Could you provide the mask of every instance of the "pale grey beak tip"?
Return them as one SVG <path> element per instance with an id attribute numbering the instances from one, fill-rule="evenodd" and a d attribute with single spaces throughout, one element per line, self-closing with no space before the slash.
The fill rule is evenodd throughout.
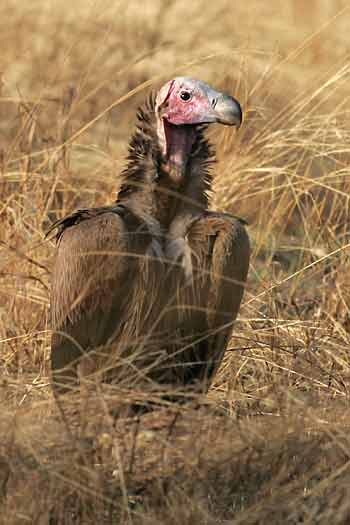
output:
<path id="1" fill-rule="evenodd" d="M 225 94 L 218 98 L 215 107 L 215 111 L 217 115 L 217 122 L 225 125 L 236 126 L 238 129 L 242 123 L 243 118 L 242 111 L 241 107 L 238 101 L 233 97 Z"/>

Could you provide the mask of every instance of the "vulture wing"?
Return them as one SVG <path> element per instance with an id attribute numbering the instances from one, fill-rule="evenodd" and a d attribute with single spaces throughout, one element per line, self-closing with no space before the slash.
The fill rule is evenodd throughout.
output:
<path id="1" fill-rule="evenodd" d="M 54 383 L 58 389 L 63 388 L 66 383 L 76 382 L 77 376 L 76 364 L 83 352 L 106 344 L 117 337 L 127 319 L 132 289 L 131 284 L 140 267 L 140 260 L 151 240 L 150 234 L 144 224 L 129 211 L 119 205 L 111 208 L 100 208 L 88 210 L 81 210 L 55 224 L 52 228 L 58 228 L 58 248 L 53 275 L 51 298 L 51 311 L 53 328 L 51 357 Z"/>
<path id="2" fill-rule="evenodd" d="M 231 215 L 223 213 L 207 212 L 193 224 L 187 235 L 192 254 L 194 278 L 193 286 L 184 289 L 185 296 L 180 300 L 185 307 L 179 309 L 180 316 L 179 325 L 185 337 L 182 352 L 177 352 L 177 370 L 181 374 L 180 383 L 189 384 L 205 392 L 209 388 L 212 378 L 221 362 L 232 332 L 233 324 L 239 309 L 245 286 L 249 266 L 250 252 L 249 239 L 242 221 Z"/>

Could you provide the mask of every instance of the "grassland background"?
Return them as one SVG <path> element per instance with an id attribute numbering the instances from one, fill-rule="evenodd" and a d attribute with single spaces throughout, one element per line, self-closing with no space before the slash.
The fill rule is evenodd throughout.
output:
<path id="1" fill-rule="evenodd" d="M 350 63 L 348 2 L 340 0 L 245 2 L 220 1 L 127 1 L 3 0 L 0 7 L 0 312 L 0 523 L 70 523 L 263 524 L 297 523 L 346 524 L 350 520 L 349 357 L 350 314 L 349 233 L 350 160 L 349 99 Z M 248 286 L 228 353 L 202 409 L 167 407 L 139 422 L 116 422 L 108 407 L 129 399 L 127 393 L 114 390 L 100 395 L 81 409 L 72 402 L 69 422 L 60 417 L 49 388 L 49 286 L 54 247 L 44 234 L 51 221 L 80 206 L 92 206 L 113 201 L 137 107 L 151 89 L 177 74 L 193 75 L 234 94 L 242 103 L 246 121 L 237 135 L 221 127 L 208 133 L 217 145 L 213 206 L 246 218 L 253 250 Z"/>

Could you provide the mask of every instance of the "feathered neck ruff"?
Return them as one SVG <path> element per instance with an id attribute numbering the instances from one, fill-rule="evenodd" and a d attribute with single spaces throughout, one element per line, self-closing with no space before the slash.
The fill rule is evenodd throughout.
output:
<path id="1" fill-rule="evenodd" d="M 210 167 L 214 160 L 212 149 L 204 135 L 206 125 L 193 126 L 194 137 L 191 149 L 186 164 L 184 175 L 180 184 L 175 184 L 164 166 L 164 161 L 157 133 L 157 118 L 155 112 L 155 96 L 151 95 L 144 106 L 140 108 L 137 114 L 137 122 L 136 129 L 130 140 L 126 167 L 121 174 L 122 181 L 118 195 L 117 202 L 128 206 L 140 215 L 153 215 L 156 219 L 161 220 L 168 214 L 171 221 L 171 215 L 181 202 L 182 208 L 187 198 L 200 209 L 207 209 L 211 184 Z"/>

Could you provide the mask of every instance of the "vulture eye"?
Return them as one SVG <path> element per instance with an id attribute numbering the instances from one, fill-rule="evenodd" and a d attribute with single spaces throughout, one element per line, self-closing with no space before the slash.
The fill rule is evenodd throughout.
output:
<path id="1" fill-rule="evenodd" d="M 180 93 L 180 97 L 183 101 L 187 101 L 191 99 L 191 93 L 187 91 L 183 91 Z"/>

